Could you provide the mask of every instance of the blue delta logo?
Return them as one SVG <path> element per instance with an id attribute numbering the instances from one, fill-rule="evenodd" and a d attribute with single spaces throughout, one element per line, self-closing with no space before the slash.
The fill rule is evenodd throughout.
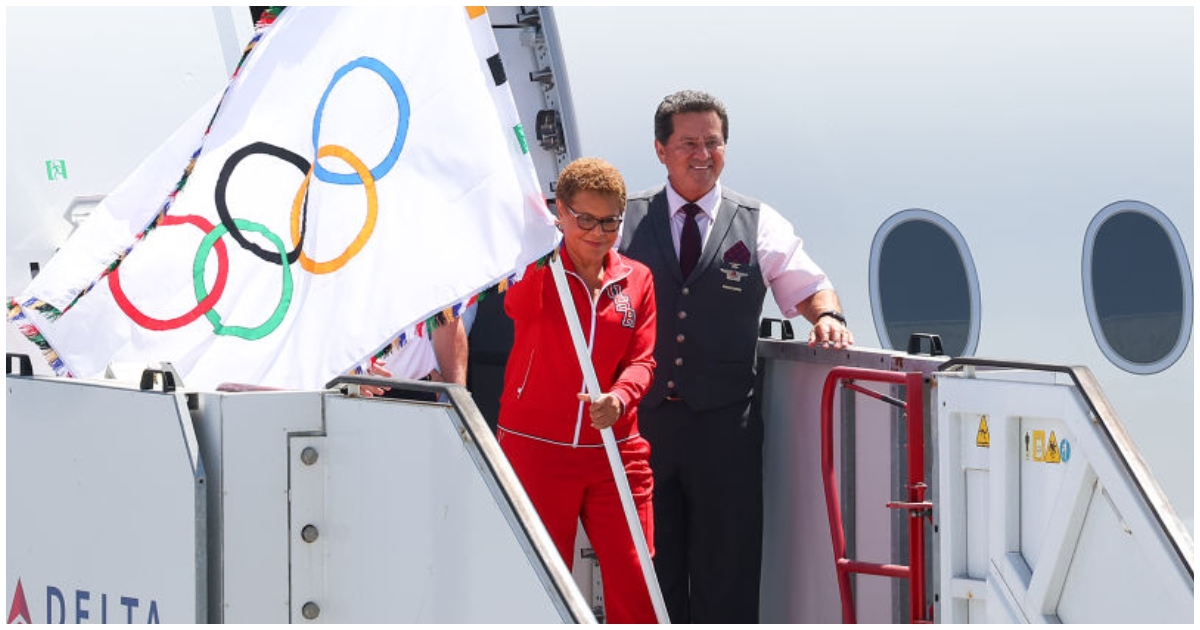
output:
<path id="1" fill-rule="evenodd" d="M 86 620 L 94 619 L 93 613 L 97 613 L 100 623 L 108 623 L 109 597 L 107 593 L 99 593 L 98 609 L 92 599 L 92 593 L 78 588 L 74 591 L 73 610 L 69 605 L 73 599 L 65 597 L 62 590 L 52 585 L 46 585 L 46 617 L 44 623 L 66 623 L 68 619 L 68 612 L 73 612 L 73 623 L 82 623 Z M 18 578 L 8 617 L 8 624 L 18 623 L 33 624 L 23 587 L 22 580 Z M 119 596 L 114 612 L 118 614 L 123 607 L 125 623 L 134 623 L 134 613 L 138 611 L 138 621 L 142 621 L 140 607 L 142 603 L 137 597 Z M 157 601 L 150 600 L 144 623 L 160 623 Z"/>

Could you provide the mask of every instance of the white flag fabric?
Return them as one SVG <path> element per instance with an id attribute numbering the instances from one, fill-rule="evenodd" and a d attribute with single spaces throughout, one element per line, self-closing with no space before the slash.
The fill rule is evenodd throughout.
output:
<path id="1" fill-rule="evenodd" d="M 273 25 L 257 33 L 221 100 L 198 115 L 107 198 L 30 285 L 9 303 L 9 319 L 39 346 L 58 374 L 94 378 L 112 363 L 172 362 L 188 389 L 207 390 L 225 382 L 300 389 L 317 388 L 400 340 L 428 332 L 425 322 L 445 310 L 456 312 L 484 291 L 503 289 L 527 264 L 550 252 L 558 238 L 538 182 L 485 12 L 479 7 L 372 8 L 287 7 Z"/>

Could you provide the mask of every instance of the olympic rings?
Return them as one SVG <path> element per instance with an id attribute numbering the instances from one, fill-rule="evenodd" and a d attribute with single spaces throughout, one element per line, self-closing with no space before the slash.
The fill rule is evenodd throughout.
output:
<path id="1" fill-rule="evenodd" d="M 263 142 L 256 142 L 234 152 L 226 161 L 218 177 L 214 192 L 216 209 L 222 224 L 232 237 L 244 248 L 266 262 L 282 265 L 282 256 L 278 253 L 268 251 L 247 239 L 238 228 L 229 211 L 226 200 L 226 193 L 229 180 L 234 170 L 243 159 L 251 155 L 261 153 L 279 158 L 294 165 L 307 177 L 312 165 L 301 156 L 286 149 Z M 288 263 L 294 263 L 300 255 L 303 242 L 303 229 L 298 237 L 292 236 L 296 246 L 294 250 L 286 253 Z M 306 214 L 306 200 L 298 200 L 303 201 L 302 222 Z"/>
<path id="2" fill-rule="evenodd" d="M 196 306 L 183 315 L 169 320 L 156 319 L 143 313 L 133 305 L 121 288 L 119 277 L 119 267 L 113 269 L 108 276 L 111 292 L 116 303 L 134 322 L 149 330 L 162 331 L 178 328 L 192 322 L 213 308 L 225 289 L 229 268 L 227 251 L 223 243 L 216 242 L 216 251 L 218 262 L 218 270 L 212 293 L 202 298 Z M 178 216 L 166 215 L 159 221 L 159 227 L 184 224 L 192 224 L 208 234 L 212 232 L 214 226 L 207 220 L 197 215 L 184 215 Z M 193 275 L 194 283 L 202 288 L 204 281 L 202 269 L 200 275 Z"/>
<path id="3" fill-rule="evenodd" d="M 248 328 L 222 324 L 219 315 L 213 310 L 207 310 L 204 314 L 213 326 L 215 334 L 234 336 L 249 340 L 257 340 L 273 332 L 282 321 L 289 307 L 293 292 L 293 285 L 290 265 L 281 265 L 283 276 L 280 302 L 273 313 L 266 322 L 254 328 Z M 220 245 L 219 238 L 228 232 L 223 223 L 207 234 L 197 251 L 193 267 L 194 289 L 197 300 L 202 302 L 208 299 L 202 280 L 207 260 L 207 249 Z M 239 228 L 261 233 L 273 243 L 282 255 L 286 252 L 285 245 L 280 238 L 263 225 L 243 219 L 236 219 L 235 223 Z"/>
<path id="4" fill-rule="evenodd" d="M 216 334 L 234 336 L 249 340 L 261 339 L 277 329 L 286 315 L 293 296 L 293 280 L 290 265 L 298 261 L 302 268 L 314 274 L 327 274 L 341 269 L 365 247 L 376 226 L 379 204 L 376 182 L 391 171 L 404 147 L 410 119 L 410 106 L 405 89 L 398 76 L 378 59 L 361 57 L 337 69 L 322 96 L 313 118 L 312 138 L 316 156 L 312 162 L 289 150 L 264 142 L 254 142 L 233 152 L 226 160 L 218 176 L 214 190 L 214 203 L 221 223 L 215 226 L 206 219 L 195 215 L 163 216 L 157 225 L 168 226 L 189 223 L 206 232 L 193 261 L 193 286 L 198 305 L 183 315 L 166 321 L 149 317 L 135 307 L 121 289 L 118 268 L 109 273 L 111 291 L 119 307 L 136 323 L 147 329 L 160 331 L 183 327 L 204 315 L 212 325 Z M 391 90 L 398 106 L 397 128 L 391 149 L 382 161 L 372 169 L 347 148 L 337 145 L 320 145 L 319 137 L 324 110 L 330 94 L 341 79 L 358 67 L 378 74 Z M 264 225 L 244 219 L 236 219 L 231 215 L 226 197 L 233 172 L 246 157 L 259 153 L 279 158 L 295 166 L 305 177 L 294 198 L 290 215 L 290 234 L 294 248 L 288 252 L 282 239 Z M 262 324 L 251 328 L 223 324 L 215 308 L 226 287 L 229 273 L 227 246 L 219 239 L 226 234 L 230 234 L 242 248 L 267 262 L 280 265 L 283 271 L 280 301 L 271 316 Z M 343 253 L 331 260 L 316 263 L 303 250 L 307 228 L 308 193 L 313 175 L 323 182 L 342 185 L 363 184 L 367 198 L 366 218 L 363 227 Z M 338 157 L 352 167 L 354 173 L 338 174 L 324 169 L 318 160 L 324 157 Z M 209 251 L 216 248 L 218 271 L 211 293 L 206 289 L 204 279 Z M 278 251 L 270 251 L 245 238 L 244 229 L 265 235 Z"/>
<path id="5" fill-rule="evenodd" d="M 369 57 L 361 57 L 344 65 L 336 72 L 321 99 L 314 118 L 312 136 L 313 148 L 317 149 L 322 146 L 319 141 L 320 129 L 324 109 L 329 96 L 336 84 L 353 69 L 361 67 L 372 71 L 379 75 L 388 85 L 395 97 L 399 112 L 395 139 L 387 156 L 374 168 L 370 170 L 371 176 L 377 180 L 385 176 L 395 164 L 405 143 L 410 115 L 409 101 L 402 83 L 393 71 L 377 59 Z M 359 174 L 338 174 L 330 172 L 320 165 L 319 161 L 314 161 L 314 172 L 320 180 L 329 183 L 348 185 L 364 183 Z"/>

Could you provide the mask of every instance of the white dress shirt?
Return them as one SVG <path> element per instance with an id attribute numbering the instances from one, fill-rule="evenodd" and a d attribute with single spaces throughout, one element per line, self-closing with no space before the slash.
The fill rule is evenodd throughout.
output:
<path id="1" fill-rule="evenodd" d="M 800 315 L 795 306 L 820 290 L 834 288 L 825 273 L 803 249 L 803 242 L 789 221 L 768 204 L 761 202 L 757 232 L 757 252 L 759 264 L 765 282 L 770 288 L 781 313 L 789 319 Z M 719 181 L 706 195 L 694 202 L 703 211 L 695 217 L 701 234 L 702 252 L 719 209 L 722 189 Z M 688 202 L 679 195 L 668 182 L 666 188 L 673 244 L 678 258 L 681 235 L 686 215 L 680 208 Z"/>

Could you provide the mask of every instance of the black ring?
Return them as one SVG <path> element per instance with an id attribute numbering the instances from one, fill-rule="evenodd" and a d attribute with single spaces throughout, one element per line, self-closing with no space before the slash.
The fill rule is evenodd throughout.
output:
<path id="1" fill-rule="evenodd" d="M 265 261 L 282 265 L 282 256 L 276 251 L 269 251 L 248 240 L 236 225 L 229 211 L 225 198 L 228 181 L 237 165 L 245 158 L 251 155 L 261 153 L 279 158 L 296 166 L 307 177 L 311 168 L 311 163 L 301 156 L 286 149 L 263 142 L 255 142 L 234 152 L 226 161 L 219 175 L 215 188 L 215 205 L 220 219 L 230 235 L 245 249 Z M 294 249 L 286 255 L 288 264 L 296 262 L 302 249 L 306 228 L 308 195 L 306 191 L 302 209 L 300 236 Z"/>

